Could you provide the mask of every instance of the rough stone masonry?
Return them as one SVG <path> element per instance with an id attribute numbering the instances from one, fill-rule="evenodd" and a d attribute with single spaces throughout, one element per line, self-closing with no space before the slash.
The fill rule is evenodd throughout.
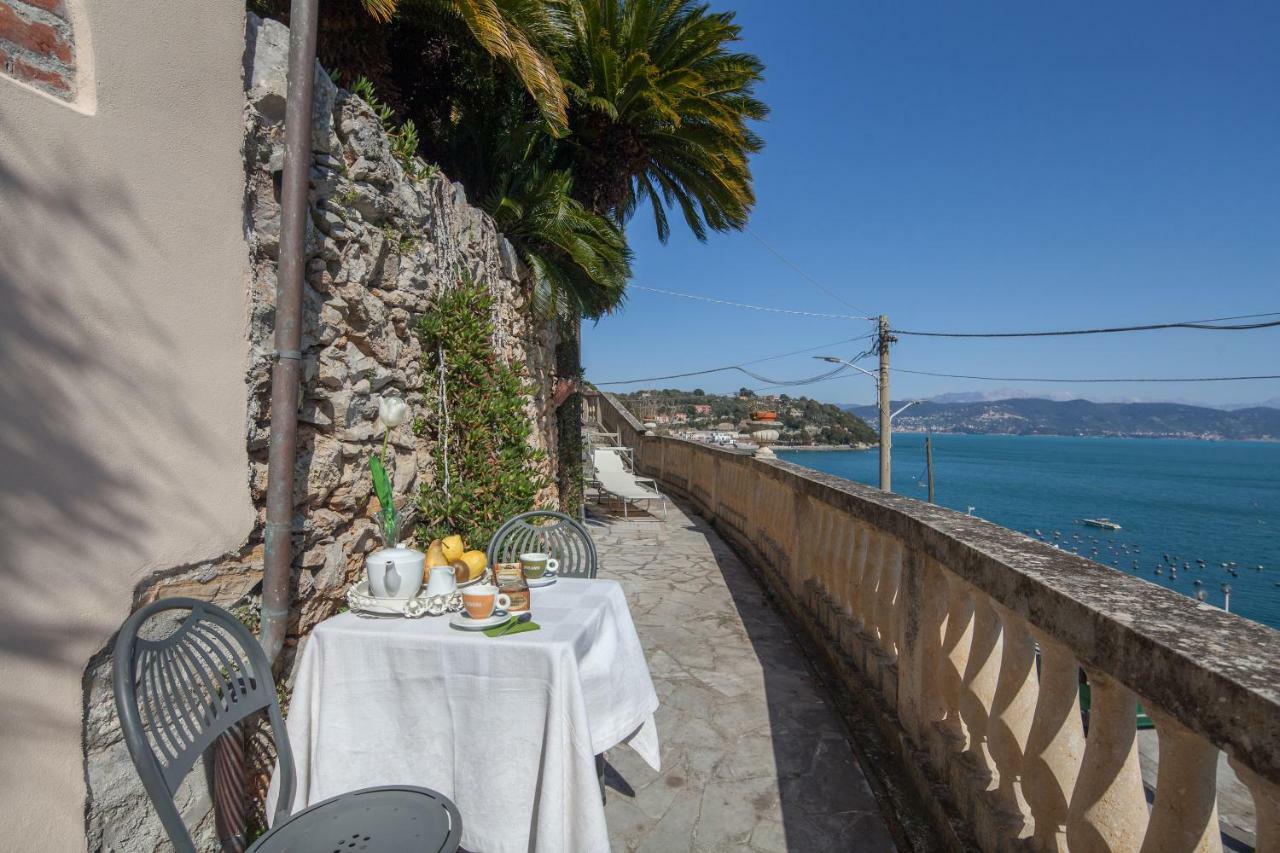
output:
<path id="1" fill-rule="evenodd" d="M 461 186 L 424 167 L 420 179 L 407 174 L 391 153 L 386 132 L 367 104 L 340 88 L 317 65 L 303 334 L 304 379 L 295 480 L 293 607 L 287 655 L 316 623 L 336 612 L 348 584 L 361 572 L 364 555 L 378 546 L 367 457 L 382 446 L 374 424 L 380 395 L 402 395 L 417 417 L 434 418 L 438 413 L 436 397 L 424 394 L 417 321 L 435 294 L 457 282 L 463 270 L 488 285 L 495 298 L 495 352 L 526 367 L 536 391 L 527 407 L 536 446 L 549 451 L 555 447 L 555 419 L 551 404 L 555 344 L 554 324 L 533 316 L 526 270 L 485 213 L 469 205 Z M 186 594 L 228 606 L 251 602 L 261 579 L 274 303 L 280 222 L 279 173 L 282 167 L 288 31 L 281 23 L 250 17 L 245 62 L 246 235 L 253 273 L 248 302 L 247 435 L 251 492 L 259 516 L 254 530 L 239 552 L 159 573 L 139 588 L 135 604 Z M 110 685 L 110 660 L 105 650 L 86 669 L 85 749 L 88 792 L 86 828 L 91 851 L 150 851 L 169 848 L 120 738 Z M 431 477 L 431 449 L 406 422 L 391 434 L 395 495 L 410 500 Z M 203 848 L 214 844 L 203 770 L 197 767 L 179 798 Z M 550 489 L 541 502 L 555 501 Z"/>

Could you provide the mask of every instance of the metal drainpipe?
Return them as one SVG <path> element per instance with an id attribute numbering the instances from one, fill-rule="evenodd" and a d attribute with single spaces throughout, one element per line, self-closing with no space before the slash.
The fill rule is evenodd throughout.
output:
<path id="1" fill-rule="evenodd" d="M 272 371 L 271 406 L 263 587 L 261 610 L 260 641 L 270 662 L 274 665 L 284 644 L 291 599 L 291 530 L 294 504 L 293 483 L 295 461 L 301 353 L 301 314 L 311 148 L 312 111 L 318 0 L 292 0 L 290 16 L 290 43 L 285 126 L 285 154 L 283 167 L 282 216 L 275 308 L 275 359 Z"/>

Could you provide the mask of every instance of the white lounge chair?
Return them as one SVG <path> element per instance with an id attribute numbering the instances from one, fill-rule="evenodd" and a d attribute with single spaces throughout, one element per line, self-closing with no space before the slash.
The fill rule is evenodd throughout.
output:
<path id="1" fill-rule="evenodd" d="M 625 467 L 621 451 L 625 448 L 609 448 L 593 450 L 593 464 L 595 472 L 595 480 L 601 492 L 607 493 L 621 500 L 625 519 L 627 516 L 629 503 L 633 501 L 647 501 L 650 505 L 654 501 L 661 501 L 663 508 L 663 518 L 667 518 L 667 498 L 657 490 L 655 481 L 651 478 L 638 477 Z"/>

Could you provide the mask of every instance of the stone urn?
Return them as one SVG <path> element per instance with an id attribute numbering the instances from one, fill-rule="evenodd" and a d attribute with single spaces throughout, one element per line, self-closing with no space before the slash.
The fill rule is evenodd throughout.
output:
<path id="1" fill-rule="evenodd" d="M 752 438 L 758 447 L 753 454 L 758 458 L 776 458 L 774 453 L 768 445 L 775 443 L 780 438 L 780 431 L 770 422 L 765 422 L 759 425 L 753 424 Z"/>

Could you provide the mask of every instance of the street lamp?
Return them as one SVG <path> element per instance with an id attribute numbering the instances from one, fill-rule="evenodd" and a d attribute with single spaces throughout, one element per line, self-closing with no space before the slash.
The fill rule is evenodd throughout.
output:
<path id="1" fill-rule="evenodd" d="M 890 401 L 888 394 L 883 393 L 880 376 L 849 361 L 835 356 L 813 356 L 813 358 L 831 363 L 844 365 L 870 377 L 876 382 L 877 403 L 880 413 L 880 490 L 891 491 L 891 475 L 892 419 L 911 406 L 924 401 L 917 399 L 909 401 L 895 411 L 889 412 Z M 884 383 L 887 384 L 887 370 Z"/>

